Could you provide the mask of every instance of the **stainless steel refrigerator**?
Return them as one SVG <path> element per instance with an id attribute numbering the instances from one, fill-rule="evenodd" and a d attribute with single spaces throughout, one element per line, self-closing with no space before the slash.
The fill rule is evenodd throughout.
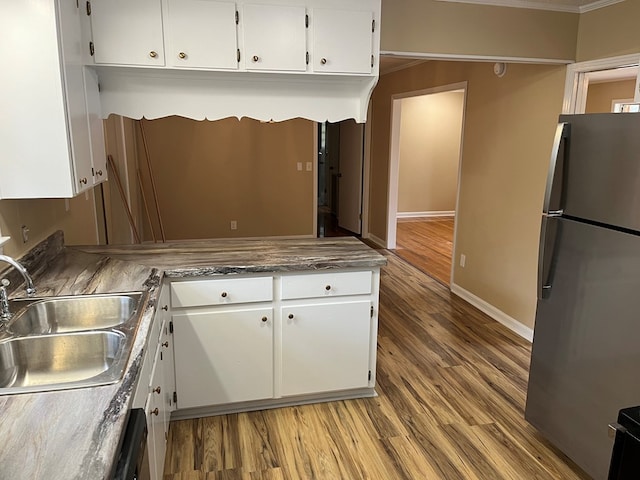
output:
<path id="1" fill-rule="evenodd" d="M 557 128 L 544 201 L 539 256 L 537 309 L 525 417 L 547 438 L 596 480 L 606 479 L 613 442 L 608 435 L 608 425 L 616 420 L 619 409 L 640 405 L 640 114 L 607 114 L 562 115 Z"/>

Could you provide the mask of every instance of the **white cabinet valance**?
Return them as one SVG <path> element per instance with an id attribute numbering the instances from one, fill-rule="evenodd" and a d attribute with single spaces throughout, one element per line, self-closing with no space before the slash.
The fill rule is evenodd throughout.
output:
<path id="1" fill-rule="evenodd" d="M 276 6 L 271 0 L 252 0 L 231 2 L 204 0 L 91 0 L 87 7 L 85 38 L 90 38 L 86 63 L 96 69 L 100 79 L 103 118 L 113 113 L 133 118 L 156 118 L 171 115 L 213 120 L 230 117 L 249 117 L 265 121 L 276 121 L 299 117 L 317 121 L 337 121 L 350 118 L 365 122 L 368 102 L 378 76 L 380 0 L 280 0 Z"/>

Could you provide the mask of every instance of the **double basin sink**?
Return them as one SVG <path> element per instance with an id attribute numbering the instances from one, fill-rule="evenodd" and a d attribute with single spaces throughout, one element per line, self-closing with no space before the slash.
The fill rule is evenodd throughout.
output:
<path id="1" fill-rule="evenodd" d="M 104 385 L 117 382 L 122 378 L 132 347 L 142 303 L 143 292 L 16 299 L 9 302 L 14 315 L 0 332 L 0 395 L 31 392 L 38 392 Z"/>

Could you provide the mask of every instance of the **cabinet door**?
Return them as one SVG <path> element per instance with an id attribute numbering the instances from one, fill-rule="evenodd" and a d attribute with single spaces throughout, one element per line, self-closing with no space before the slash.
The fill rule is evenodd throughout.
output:
<path id="1" fill-rule="evenodd" d="M 178 405 L 179 409 L 262 399 L 273 397 L 273 308 L 257 308 L 240 310 L 222 310 L 177 314 L 173 314 Z"/>
<path id="2" fill-rule="evenodd" d="M 166 412 L 166 408 L 163 399 L 162 391 L 164 375 L 162 362 L 160 360 L 160 347 L 156 352 L 156 356 L 152 372 L 149 394 L 146 407 L 148 435 L 147 440 L 151 478 L 156 479 L 162 478 L 164 461 L 166 450 L 166 436 L 165 432 Z"/>
<path id="3" fill-rule="evenodd" d="M 371 320 L 371 301 L 355 301 L 349 302 L 288 306 L 282 308 L 282 396 L 324 392 L 367 387 L 369 371 Z"/>
<path id="4" fill-rule="evenodd" d="M 246 70 L 306 71 L 306 7 L 292 6 L 254 5 L 244 5 L 241 20 L 243 30 L 245 62 Z"/>
<path id="5" fill-rule="evenodd" d="M 236 8 L 235 3 L 227 3 L 209 0 L 165 0 L 165 8 L 164 15 L 167 64 L 174 67 L 233 69 L 238 69 L 237 51 Z"/>
<path id="6" fill-rule="evenodd" d="M 161 0 L 91 0 L 91 21 L 92 35 L 95 52 L 94 57 L 95 63 L 102 64 L 144 65 L 164 66 L 164 56 L 161 5 Z"/>
<path id="7" fill-rule="evenodd" d="M 103 123 L 101 116 L 101 108 L 100 104 L 98 80 L 97 75 L 92 69 L 85 67 L 83 71 L 84 77 L 85 94 L 87 110 L 87 116 L 91 154 L 92 181 L 90 186 L 100 183 L 107 180 L 107 175 L 106 154 Z M 79 184 L 84 189 L 84 184 Z M 75 161 L 77 166 L 78 160 Z"/>
<path id="8" fill-rule="evenodd" d="M 371 12 L 324 9 L 314 9 L 312 18 L 313 28 L 313 70 L 317 72 L 350 73 L 370 74 L 372 70 L 371 62 L 373 33 L 372 29 L 373 13 Z"/>

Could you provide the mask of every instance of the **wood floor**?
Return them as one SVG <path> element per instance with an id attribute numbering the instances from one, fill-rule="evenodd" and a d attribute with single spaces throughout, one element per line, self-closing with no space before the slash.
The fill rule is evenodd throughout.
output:
<path id="1" fill-rule="evenodd" d="M 396 256 L 387 253 L 389 264 L 382 271 L 378 347 L 377 398 L 320 404 L 171 422 L 164 480 L 216 479 L 269 480 L 322 479 L 335 480 L 368 479 L 472 480 L 589 479 L 565 457 L 546 442 L 523 418 L 530 351 L 529 344 L 449 292 L 446 288 Z"/>
<path id="2" fill-rule="evenodd" d="M 447 287 L 450 283 L 454 225 L 454 217 L 443 217 L 441 218 L 419 219 L 400 219 L 397 224 L 396 245 L 394 252 L 414 266 L 436 279 Z"/>

